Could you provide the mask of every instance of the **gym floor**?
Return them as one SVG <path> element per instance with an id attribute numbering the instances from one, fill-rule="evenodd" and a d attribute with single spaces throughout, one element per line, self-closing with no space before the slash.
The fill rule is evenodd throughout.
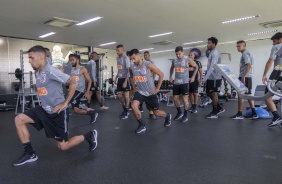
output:
<path id="1" fill-rule="evenodd" d="M 227 111 L 220 115 L 220 119 L 205 119 L 204 115 L 210 112 L 211 106 L 198 110 L 198 114 L 189 114 L 189 123 L 174 122 L 171 127 L 164 128 L 162 119 L 154 120 L 147 120 L 147 132 L 140 135 L 134 134 L 137 124 L 132 114 L 128 120 L 119 120 L 118 115 L 122 112 L 118 100 L 107 100 L 105 104 L 110 106 L 109 110 L 100 113 L 96 124 L 90 125 L 88 116 L 71 115 L 69 126 L 70 136 L 83 133 L 94 128 L 98 130 L 98 148 L 93 152 L 88 152 L 88 144 L 84 143 L 68 151 L 64 152 L 58 150 L 54 140 L 45 138 L 44 130 L 39 132 L 30 126 L 31 138 L 34 148 L 39 157 L 37 162 L 18 167 L 12 167 L 11 163 L 21 155 L 23 150 L 16 134 L 14 123 L 14 111 L 4 111 L 0 112 L 1 117 L 0 130 L 1 147 L 0 168 L 0 183 L 7 184 L 23 184 L 60 183 L 79 184 L 99 183 L 104 184 L 109 183 L 129 184 L 136 183 L 148 183 L 219 184 L 282 184 L 282 178 L 281 172 L 282 166 L 282 159 L 281 155 L 282 149 L 280 138 L 282 139 L 282 129 L 278 126 L 271 128 L 266 127 L 270 120 L 230 120 L 228 116 L 235 115 L 237 107 L 237 101 L 225 102 L 224 107 Z M 169 107 L 162 103 L 160 107 L 174 116 L 176 112 L 175 108 Z M 143 116 L 148 117 L 148 111 L 144 110 Z"/>

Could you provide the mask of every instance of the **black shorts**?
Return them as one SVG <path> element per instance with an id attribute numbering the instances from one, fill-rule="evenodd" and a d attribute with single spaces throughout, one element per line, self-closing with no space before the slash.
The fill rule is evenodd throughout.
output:
<path id="1" fill-rule="evenodd" d="M 35 123 L 29 123 L 32 125 L 39 131 L 44 128 L 46 136 L 49 138 L 52 138 L 56 140 L 62 142 L 64 139 L 64 141 L 68 141 L 68 128 L 69 114 L 68 109 L 66 109 L 62 111 L 58 114 L 56 113 L 52 114 L 48 114 L 41 106 L 37 106 L 35 107 L 30 109 L 23 113 L 26 115 L 31 118 L 34 122 Z"/>
<path id="2" fill-rule="evenodd" d="M 97 83 L 96 81 L 96 85 L 95 87 L 93 82 L 92 82 L 90 90 L 94 92 L 95 91 L 99 91 L 100 90 L 99 85 L 98 81 Z"/>
<path id="3" fill-rule="evenodd" d="M 280 76 L 276 82 L 276 83 L 280 81 L 281 83 L 282 81 L 282 76 Z M 265 92 L 265 94 L 268 93 L 268 89 L 266 85 Z"/>
<path id="4" fill-rule="evenodd" d="M 148 110 L 158 110 L 159 108 L 159 104 L 158 99 L 156 94 L 154 95 L 146 96 L 142 95 L 138 92 L 135 92 L 134 94 L 133 101 L 136 100 L 140 102 L 141 105 L 144 101 Z"/>
<path id="5" fill-rule="evenodd" d="M 220 92 L 221 85 L 222 81 L 222 79 L 217 79 L 219 80 L 207 80 L 206 85 L 206 90 L 207 94 L 209 92 Z"/>
<path id="6" fill-rule="evenodd" d="M 246 94 L 252 94 L 252 78 L 250 77 L 245 77 L 245 84 L 244 85 L 248 88 L 248 92 L 247 90 Z M 240 82 L 241 80 L 241 78 L 243 77 L 239 77 Z"/>
<path id="7" fill-rule="evenodd" d="M 76 90 L 71 100 L 70 101 L 71 106 L 72 104 L 72 108 L 76 107 L 79 108 L 80 101 L 81 99 L 84 95 L 85 94 L 81 92 Z"/>
<path id="8" fill-rule="evenodd" d="M 125 82 L 125 78 L 119 78 L 117 84 L 117 90 L 115 91 L 120 92 L 122 92 L 131 91 L 132 89 L 129 79 L 127 81 L 127 87 L 125 88 L 123 88 L 123 83 Z"/>
<path id="9" fill-rule="evenodd" d="M 199 84 L 198 80 L 193 81 L 195 82 L 189 83 L 189 93 L 198 93 L 198 90 Z"/>
<path id="10" fill-rule="evenodd" d="M 173 87 L 173 95 L 189 95 L 189 84 L 187 83 L 185 84 L 175 85 L 174 83 Z"/>

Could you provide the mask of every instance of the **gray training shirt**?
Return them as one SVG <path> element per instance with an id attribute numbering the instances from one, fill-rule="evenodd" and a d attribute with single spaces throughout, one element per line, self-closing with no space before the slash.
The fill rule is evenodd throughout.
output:
<path id="1" fill-rule="evenodd" d="M 81 66 L 78 68 L 73 67 L 71 72 L 71 76 L 74 76 L 76 81 L 78 82 L 78 84 L 76 90 L 83 93 L 85 92 L 85 78 L 83 76 L 82 77 L 80 73 L 82 68 L 84 67 L 82 66 Z"/>
<path id="2" fill-rule="evenodd" d="M 214 48 L 210 53 L 208 59 L 207 70 L 207 74 L 211 68 L 214 64 L 221 64 L 221 53 L 217 50 L 219 49 Z M 209 76 L 208 80 L 217 80 L 222 79 L 222 78 L 221 74 L 214 70 L 212 74 Z"/>
<path id="3" fill-rule="evenodd" d="M 130 68 L 130 61 L 129 57 L 128 57 L 124 54 L 120 57 L 119 55 L 117 58 L 117 64 L 118 74 L 118 78 L 126 78 L 127 73 L 129 68 Z"/>
<path id="4" fill-rule="evenodd" d="M 97 74 L 96 65 L 96 64 L 94 60 L 90 60 L 87 64 L 86 67 L 92 81 L 93 82 L 97 82 L 97 77 L 96 72 Z"/>
<path id="5" fill-rule="evenodd" d="M 174 85 L 180 85 L 189 83 L 189 66 L 187 66 L 187 62 L 188 58 L 189 57 L 185 56 L 180 60 L 176 58 L 175 60 L 174 58 L 173 65 L 174 63 L 175 74 Z"/>
<path id="6" fill-rule="evenodd" d="M 276 53 L 281 47 L 282 49 L 282 43 L 278 44 L 277 44 L 273 46 L 271 50 L 270 59 L 274 59 L 274 68 L 278 65 L 282 66 L 282 58 L 276 55 Z M 282 75 L 282 74 L 280 75 L 281 77 Z"/>
<path id="7" fill-rule="evenodd" d="M 150 73 L 148 66 L 150 63 L 149 61 L 143 60 L 141 67 L 140 67 L 136 65 L 132 65 L 131 67 L 134 79 L 135 82 L 139 93 L 144 96 L 150 96 L 150 92 L 155 88 L 155 86 L 153 78 Z"/>
<path id="8" fill-rule="evenodd" d="M 39 71 L 36 73 L 36 84 L 39 97 L 41 101 L 42 108 L 49 114 L 53 114 L 53 109 L 58 105 L 64 102 L 65 100 L 63 92 L 62 84 L 65 84 L 70 77 L 69 75 L 63 73 L 59 70 L 51 65 L 47 64 L 42 71 L 37 70 Z"/>
<path id="9" fill-rule="evenodd" d="M 239 77 L 243 77 L 247 69 L 247 65 L 249 64 L 253 65 L 253 57 L 250 53 L 249 51 L 245 50 L 242 54 L 240 61 L 240 72 Z M 250 74 L 249 76 L 250 70 L 246 77 L 251 77 Z"/>

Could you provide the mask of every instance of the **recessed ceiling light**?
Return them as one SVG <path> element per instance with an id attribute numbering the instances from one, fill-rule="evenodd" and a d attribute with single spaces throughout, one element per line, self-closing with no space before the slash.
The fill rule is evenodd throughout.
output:
<path id="1" fill-rule="evenodd" d="M 75 25 L 81 26 L 79 25 L 82 25 L 95 21 L 99 20 L 104 17 L 96 17 L 79 23 Z"/>
<path id="2" fill-rule="evenodd" d="M 52 32 L 39 36 L 39 38 L 43 38 L 56 34 L 55 32 Z"/>
<path id="3" fill-rule="evenodd" d="M 194 42 L 183 43 L 183 45 L 188 45 L 192 44 L 201 43 L 205 41 L 196 41 Z"/>
<path id="4" fill-rule="evenodd" d="M 116 44 L 116 42 L 110 42 L 108 43 L 101 44 L 98 46 L 104 46 L 109 45 Z"/>
<path id="5" fill-rule="evenodd" d="M 142 49 L 138 51 L 144 51 L 153 50 L 155 48 L 148 48 L 146 49 Z"/>
<path id="6" fill-rule="evenodd" d="M 226 21 L 222 22 L 222 24 L 232 23 L 235 22 L 242 21 L 246 20 L 260 17 L 260 15 L 254 15 L 256 16 L 252 16 L 240 18 Z"/>
<path id="7" fill-rule="evenodd" d="M 267 31 L 258 32 L 254 33 L 249 33 L 245 35 L 249 36 L 261 34 L 263 34 L 276 32 L 279 30 L 269 30 Z"/>
<path id="8" fill-rule="evenodd" d="M 166 32 L 168 33 L 163 33 L 155 35 L 147 36 L 151 38 L 167 35 L 174 33 L 172 32 Z"/>

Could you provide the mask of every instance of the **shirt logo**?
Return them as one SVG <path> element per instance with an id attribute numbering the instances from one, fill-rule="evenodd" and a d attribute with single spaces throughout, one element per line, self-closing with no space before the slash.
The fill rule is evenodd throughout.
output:
<path id="1" fill-rule="evenodd" d="M 122 65 L 117 65 L 117 66 L 118 69 L 122 69 L 123 68 Z"/>
<path id="2" fill-rule="evenodd" d="M 180 67 L 176 67 L 175 70 L 175 72 L 182 73 L 184 72 L 184 69 Z"/>
<path id="3" fill-rule="evenodd" d="M 77 76 L 73 76 L 73 79 L 78 82 L 79 81 L 79 77 Z"/>
<path id="4" fill-rule="evenodd" d="M 46 80 L 46 74 L 45 73 L 41 73 L 39 76 L 39 79 L 41 83 L 44 83 Z"/>
<path id="5" fill-rule="evenodd" d="M 145 75 L 146 73 L 146 69 L 147 68 L 143 67 L 140 72 L 141 72 L 141 74 Z"/>
<path id="6" fill-rule="evenodd" d="M 48 92 L 45 87 L 41 87 L 43 88 L 37 88 L 38 94 L 40 96 L 44 96 L 48 94 Z"/>
<path id="7" fill-rule="evenodd" d="M 184 67 L 186 63 L 184 60 L 182 61 L 181 62 L 181 66 L 183 66 Z"/>
<path id="8" fill-rule="evenodd" d="M 135 76 L 134 78 L 136 82 L 147 82 L 147 77 L 145 76 Z"/>

